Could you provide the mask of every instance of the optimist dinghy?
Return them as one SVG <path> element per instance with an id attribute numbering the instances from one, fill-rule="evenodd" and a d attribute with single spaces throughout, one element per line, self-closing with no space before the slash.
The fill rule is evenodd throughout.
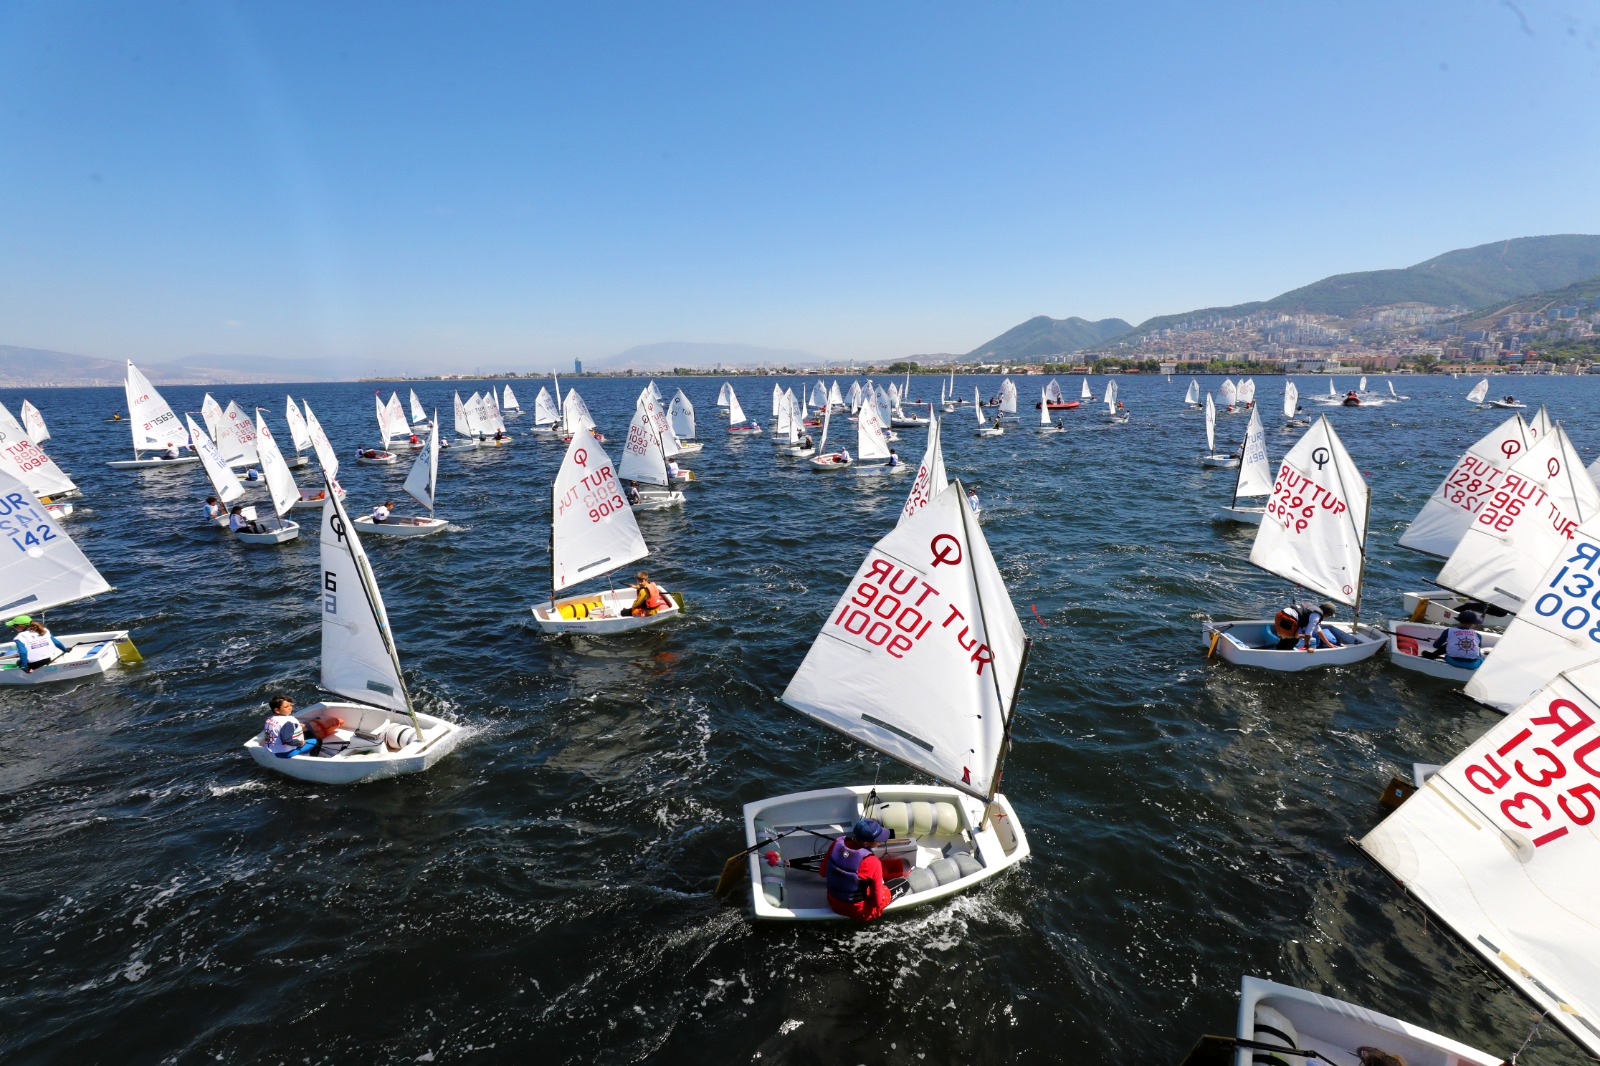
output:
<path id="1" fill-rule="evenodd" d="M 1382 631 L 1360 623 L 1360 600 L 1370 491 L 1326 416 L 1322 416 L 1284 458 L 1250 554 L 1251 563 L 1332 601 L 1354 607 L 1354 623 L 1323 622 L 1321 628 L 1335 630 L 1342 645 L 1330 648 L 1278 650 L 1271 619 L 1207 622 L 1201 635 L 1208 648 L 1227 662 L 1286 672 L 1354 663 L 1373 656 L 1387 645 Z"/>
<path id="2" fill-rule="evenodd" d="M 404 679 L 383 600 L 366 555 L 329 479 L 325 477 L 326 498 L 321 521 L 321 572 L 315 576 L 321 612 L 321 687 L 354 702 L 325 701 L 297 711 L 294 716 L 307 723 L 320 723 L 326 735 L 317 753 L 283 758 L 266 749 L 259 733 L 244 744 L 245 749 L 260 766 L 300 780 L 327 785 L 346 785 L 424 771 L 455 749 L 461 738 L 461 727 L 442 718 L 416 712 Z"/>
<path id="3" fill-rule="evenodd" d="M 685 494 L 672 488 L 665 447 L 648 389 L 640 393 L 618 468 L 618 478 L 631 483 L 633 490 L 628 496 L 632 511 L 658 510 L 685 504 Z"/>
<path id="4" fill-rule="evenodd" d="M 826 473 L 843 471 L 852 465 L 852 459 L 847 453 L 840 451 L 829 453 L 825 451 L 829 432 L 831 417 L 831 408 L 825 408 L 820 439 L 816 449 L 817 454 L 808 460 L 809 469 L 815 473 Z"/>
<path id="5" fill-rule="evenodd" d="M 899 474 L 910 470 L 909 465 L 899 460 L 898 455 L 890 449 L 886 430 L 879 407 L 874 403 L 864 403 L 860 408 L 857 424 L 857 447 L 855 476 L 874 476 Z"/>
<path id="6" fill-rule="evenodd" d="M 729 424 L 726 430 L 729 434 L 738 435 L 758 435 L 762 432 L 759 424 L 747 418 L 732 386 L 725 383 Z"/>
<path id="7" fill-rule="evenodd" d="M 816 454 L 815 444 L 803 430 L 804 412 L 800 401 L 790 389 L 784 389 L 784 404 L 776 421 L 782 424 L 782 437 L 775 441 L 775 448 L 779 454 L 797 458 L 808 458 Z"/>
<path id="8" fill-rule="evenodd" d="M 281 544 L 298 538 L 300 529 L 299 524 L 283 519 L 300 499 L 300 492 L 270 430 L 258 410 L 256 411 L 255 444 L 270 493 L 277 522 L 276 526 L 260 532 L 247 532 L 243 528 L 234 533 L 235 538 L 242 543 L 255 546 Z"/>
<path id="9" fill-rule="evenodd" d="M 697 429 L 694 406 L 681 389 L 677 389 L 669 407 L 668 413 L 673 433 L 677 440 L 678 453 L 686 455 L 697 454 L 703 450 L 703 443 L 697 440 Z"/>
<path id="10" fill-rule="evenodd" d="M 129 360 L 125 382 L 125 389 L 130 415 L 128 422 L 132 435 L 134 460 L 109 461 L 107 465 L 114 469 L 152 469 L 176 467 L 197 463 L 199 458 L 192 454 L 169 458 L 145 458 L 143 453 L 161 451 L 171 447 L 181 447 L 183 431 L 175 413 L 144 375 Z"/>
<path id="11" fill-rule="evenodd" d="M 0 561 L 0 621 L 26 613 L 29 617 L 109 591 L 111 587 L 23 481 L 0 466 Z M 142 661 L 126 630 L 54 635 L 68 650 L 43 666 L 24 672 L 11 640 L 15 634 L 6 629 L 0 649 L 0 686 L 31 686 L 94 677 L 121 664 Z"/>
<path id="12" fill-rule="evenodd" d="M 1411 1066 L 1504 1066 L 1505 1056 L 1480 1051 L 1438 1034 L 1362 1006 L 1252 976 L 1243 977 L 1236 1037 L 1204 1036 L 1180 1066 L 1248 1066 L 1252 1064 L 1359 1063 L 1361 1048 L 1378 1049 Z"/>
<path id="13" fill-rule="evenodd" d="M 1308 428 L 1310 424 L 1307 419 L 1300 417 L 1299 396 L 1298 386 L 1292 381 L 1286 381 L 1283 405 L 1283 412 L 1285 420 L 1284 429 Z"/>
<path id="14" fill-rule="evenodd" d="M 1265 505 L 1243 504 L 1240 500 L 1271 495 L 1273 484 L 1270 463 L 1265 443 L 1265 437 L 1258 410 L 1252 406 L 1231 504 L 1218 509 L 1215 520 L 1260 525 L 1266 511 Z"/>
<path id="15" fill-rule="evenodd" d="M 1398 667 L 1442 679 L 1455 681 L 1464 684 L 1472 680 L 1478 667 L 1459 665 L 1444 657 L 1433 658 L 1423 653 L 1432 651 L 1435 641 L 1450 627 L 1402 620 L 1397 620 L 1390 623 L 1388 646 L 1390 662 Z M 1479 631 L 1478 637 L 1483 655 L 1481 662 L 1487 664 L 1491 652 L 1502 638 L 1501 634 Z"/>
<path id="16" fill-rule="evenodd" d="M 77 485 L 38 445 L 32 434 L 14 419 L 4 404 L 0 404 L 0 467 L 26 486 L 58 521 L 71 515 L 75 507 L 62 499 L 80 494 Z M 24 401 L 24 421 L 28 421 L 27 412 L 32 406 Z"/>
<path id="17" fill-rule="evenodd" d="M 1040 415 L 1039 434 L 1051 434 L 1065 432 L 1067 427 L 1052 423 L 1050 412 L 1051 408 L 1050 395 L 1048 390 L 1041 390 L 1041 400 L 1038 405 Z M 1059 385 L 1055 394 L 1059 397 Z M 1057 384 L 1052 380 L 1051 385 Z"/>
<path id="18" fill-rule="evenodd" d="M 884 913 L 897 913 L 950 898 L 1010 868 L 1030 854 L 1028 841 L 1014 809 L 998 788 L 1029 645 L 998 568 L 956 482 L 874 544 L 783 694 L 783 703 L 854 741 L 937 779 L 940 784 L 848 785 L 773 797 L 745 805 L 743 813 L 753 916 L 758 920 L 848 921 L 830 908 L 816 860 L 860 817 L 875 817 L 895 835 L 874 850 L 904 885 Z"/>
<path id="19" fill-rule="evenodd" d="M 238 478 L 226 464 L 220 451 L 204 429 L 197 425 L 191 416 L 186 415 L 187 431 L 208 478 L 222 506 L 218 515 L 210 519 L 210 525 L 226 530 L 229 526 L 229 518 L 227 506 L 243 496 L 244 490 Z"/>
<path id="20" fill-rule="evenodd" d="M 1207 393 L 1205 399 L 1205 423 L 1207 443 L 1207 453 L 1201 457 L 1202 465 L 1211 468 L 1231 469 L 1239 465 L 1239 456 L 1216 453 L 1215 443 L 1216 407 L 1211 395 Z"/>
<path id="21" fill-rule="evenodd" d="M 438 440 L 437 417 L 436 412 L 433 422 L 429 423 L 424 451 L 415 459 L 403 489 L 428 510 L 428 515 L 411 517 L 393 516 L 380 524 L 370 514 L 353 520 L 352 526 L 361 533 L 401 538 L 412 538 L 430 535 L 444 530 L 449 523 L 434 516 L 438 470 Z"/>
<path id="22" fill-rule="evenodd" d="M 614 634 L 659 624 L 682 614 L 682 597 L 662 591 L 667 604 L 651 614 L 635 615 L 627 613 L 636 598 L 633 589 L 611 589 L 557 600 L 558 594 L 579 583 L 599 577 L 648 556 L 649 552 L 608 457 L 591 431 L 579 425 L 568 448 L 552 490 L 551 590 L 550 602 L 531 608 L 535 624 L 544 633 Z"/>
<path id="23" fill-rule="evenodd" d="M 973 408 L 977 425 L 973 435 L 981 437 L 994 437 L 1003 435 L 1004 429 L 998 416 L 991 419 L 986 417 L 980 391 L 974 386 L 974 403 Z"/>
<path id="24" fill-rule="evenodd" d="M 1467 395 L 1466 399 L 1468 403 L 1481 407 L 1485 406 L 1489 385 L 1487 378 L 1483 378 Z"/>

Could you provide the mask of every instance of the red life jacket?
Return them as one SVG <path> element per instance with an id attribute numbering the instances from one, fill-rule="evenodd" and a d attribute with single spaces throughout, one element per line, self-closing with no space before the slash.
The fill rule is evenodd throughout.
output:
<path id="1" fill-rule="evenodd" d="M 656 584 L 652 581 L 647 581 L 645 585 L 647 596 L 644 607 L 649 610 L 659 610 L 669 606 L 669 602 Z"/>

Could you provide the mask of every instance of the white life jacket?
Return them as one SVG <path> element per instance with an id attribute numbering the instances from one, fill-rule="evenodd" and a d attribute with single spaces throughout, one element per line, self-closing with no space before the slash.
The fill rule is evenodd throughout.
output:
<path id="1" fill-rule="evenodd" d="M 25 651 L 27 665 L 38 665 L 47 663 L 62 653 L 48 633 L 43 635 L 35 633 L 30 630 L 21 630 L 15 638 Z"/>
<path id="2" fill-rule="evenodd" d="M 390 508 L 380 505 L 373 509 L 372 514 L 373 521 L 377 523 L 382 523 L 387 522 L 391 514 Z"/>
<path id="3" fill-rule="evenodd" d="M 267 749 L 275 754 L 292 751 L 303 745 L 305 741 L 303 724 L 292 714 L 287 716 L 270 714 L 265 721 L 262 736 L 262 742 Z M 280 739 L 281 733 L 287 726 L 291 740 L 288 744 Z"/>
<path id="4" fill-rule="evenodd" d="M 1451 628 L 1446 635 L 1445 652 L 1449 657 L 1464 660 L 1476 660 L 1482 656 L 1481 634 L 1475 630 L 1458 628 Z"/>

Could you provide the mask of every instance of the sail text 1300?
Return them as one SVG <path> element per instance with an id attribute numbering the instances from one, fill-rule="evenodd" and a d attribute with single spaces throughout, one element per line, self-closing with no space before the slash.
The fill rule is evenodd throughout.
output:
<path id="1" fill-rule="evenodd" d="M 893 658 L 902 658 L 932 631 L 949 632 L 981 677 L 986 664 L 994 662 L 990 647 L 973 636 L 965 615 L 958 606 L 946 602 L 937 588 L 884 557 L 870 558 L 863 578 L 830 622 L 828 628 L 844 631 L 832 634 L 858 647 L 863 640 L 869 648 L 881 648 Z M 943 533 L 929 543 L 933 566 L 959 565 L 963 558 L 958 540 Z"/>
<path id="2" fill-rule="evenodd" d="M 30 501 L 19 491 L 0 497 L 0 533 L 7 537 L 18 551 L 26 554 L 38 550 L 43 544 L 56 538 L 55 527 L 44 510 Z"/>
<path id="3" fill-rule="evenodd" d="M 1319 508 L 1336 517 L 1348 511 L 1347 503 L 1333 490 L 1318 484 L 1309 477 L 1293 469 L 1285 462 L 1281 468 L 1266 509 L 1267 513 L 1275 517 L 1288 531 L 1304 534 Z"/>
<path id="4" fill-rule="evenodd" d="M 1531 834 L 1534 847 L 1541 847 L 1567 835 L 1571 826 L 1588 827 L 1600 813 L 1600 766 L 1589 761 L 1600 746 L 1600 733 L 1591 714 L 1567 698 L 1550 699 L 1544 714 L 1528 718 L 1526 726 L 1467 766 L 1461 774 L 1468 786 L 1498 802 L 1499 818 Z"/>
<path id="5" fill-rule="evenodd" d="M 587 510 L 589 519 L 595 523 L 627 506 L 612 468 L 607 464 L 592 472 L 586 473 L 578 484 L 572 486 L 556 504 L 557 516 L 565 515 L 570 508 L 577 506 Z M 580 455 L 577 462 L 582 463 L 584 458 Z"/>
<path id="6" fill-rule="evenodd" d="M 1578 522 L 1574 519 L 1567 517 L 1555 500 L 1548 495 L 1540 485 L 1514 473 L 1506 472 L 1503 487 L 1492 493 L 1475 519 L 1479 523 L 1500 533 L 1508 532 L 1529 505 L 1535 514 L 1542 507 L 1554 530 L 1571 540 Z M 1553 458 L 1548 461 L 1553 465 L 1552 477 L 1559 473 L 1560 459 Z"/>
<path id="7" fill-rule="evenodd" d="M 1576 633 L 1586 630 L 1589 641 L 1600 646 L 1600 591 L 1596 591 L 1597 583 L 1589 574 L 1600 559 L 1600 547 L 1590 541 L 1573 547 L 1573 553 L 1547 583 L 1545 590 L 1534 600 L 1533 611 L 1543 618 L 1558 619 L 1563 627 Z"/>

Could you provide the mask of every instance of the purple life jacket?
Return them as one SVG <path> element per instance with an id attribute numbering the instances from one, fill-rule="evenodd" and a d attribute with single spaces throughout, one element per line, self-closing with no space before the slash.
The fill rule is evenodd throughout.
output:
<path id="1" fill-rule="evenodd" d="M 849 847 L 842 835 L 831 844 L 827 854 L 826 889 L 828 895 L 843 902 L 856 903 L 867 899 L 872 882 L 859 877 L 858 872 L 862 863 L 872 852 L 867 848 L 857 849 Z"/>

